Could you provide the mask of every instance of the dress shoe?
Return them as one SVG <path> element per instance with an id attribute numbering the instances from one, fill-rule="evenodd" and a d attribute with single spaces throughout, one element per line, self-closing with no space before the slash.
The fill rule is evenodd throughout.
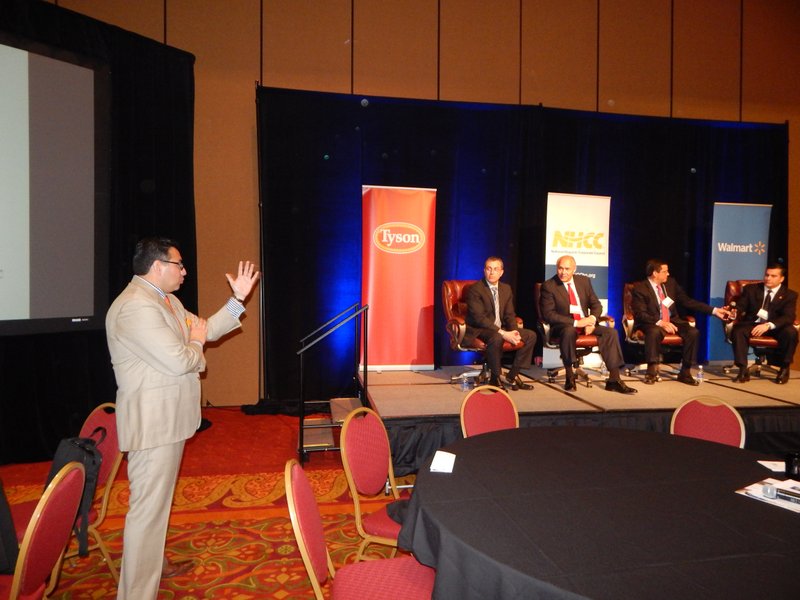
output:
<path id="1" fill-rule="evenodd" d="M 162 571 L 161 578 L 173 578 L 188 575 L 189 572 L 193 570 L 196 565 L 195 561 L 191 559 L 173 562 L 168 560 L 165 555 L 162 567 Z"/>
<path id="2" fill-rule="evenodd" d="M 701 383 L 692 376 L 690 371 L 683 371 L 683 370 L 678 373 L 677 380 L 681 383 L 688 384 L 686 385 L 697 386 Z"/>
<path id="3" fill-rule="evenodd" d="M 748 369 L 745 367 L 740 367 L 738 376 L 733 380 L 737 383 L 745 383 L 750 381 L 750 375 Z"/>
<path id="4" fill-rule="evenodd" d="M 653 374 L 645 374 L 644 379 L 644 383 L 648 385 L 652 385 L 655 384 L 658 380 L 658 376 Z"/>
<path id="5" fill-rule="evenodd" d="M 502 383 L 498 377 L 494 376 L 492 376 L 489 380 L 488 385 L 504 390 L 506 390 L 506 386 Z"/>
<path id="6" fill-rule="evenodd" d="M 522 381 L 519 375 L 514 376 L 516 377 L 510 378 L 506 377 L 506 386 L 509 387 L 512 391 L 523 390 L 532 390 L 534 385 L 526 383 Z"/>
<path id="7" fill-rule="evenodd" d="M 576 391 L 576 378 L 573 374 L 573 376 L 567 376 L 565 381 L 564 388 L 565 391 Z"/>
<path id="8" fill-rule="evenodd" d="M 632 388 L 626 385 L 623 381 L 619 380 L 609 380 L 606 382 L 605 389 L 607 391 L 611 391 L 620 393 L 625 394 L 634 394 L 639 391 L 634 388 Z"/>
<path id="9" fill-rule="evenodd" d="M 774 381 L 778 384 L 785 384 L 789 382 L 790 371 L 788 367 L 782 367 L 779 371 Z"/>

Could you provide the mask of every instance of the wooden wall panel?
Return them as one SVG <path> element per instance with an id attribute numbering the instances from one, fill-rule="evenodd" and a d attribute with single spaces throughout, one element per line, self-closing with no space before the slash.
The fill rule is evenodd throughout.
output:
<path id="1" fill-rule="evenodd" d="M 600 29 L 599 60 L 599 110 L 606 112 L 663 116 L 670 115 L 670 82 L 671 0 L 601 0 L 599 20 Z"/>
<path id="2" fill-rule="evenodd" d="M 740 5 L 728 0 L 674 0 L 673 115 L 679 117 L 709 119 L 738 120 L 740 116 Z"/>
<path id="3" fill-rule="evenodd" d="M 597 0 L 522 0 L 521 100 L 523 104 L 542 104 L 546 106 L 582 110 L 596 110 L 597 101 Z"/>
<path id="4" fill-rule="evenodd" d="M 259 0 L 240 0 L 222 3 L 215 0 L 170 0 L 167 13 L 168 37 L 172 44 L 195 54 L 195 197 L 197 228 L 198 274 L 188 274 L 199 278 L 199 306 L 202 317 L 212 315 L 232 294 L 224 273 L 235 273 L 240 259 L 258 260 L 259 226 L 255 132 L 255 83 L 259 76 Z M 258 297 L 256 292 L 249 301 L 243 330 L 223 343 L 208 344 L 206 354 L 208 367 L 203 386 L 203 400 L 214 405 L 252 403 L 258 401 L 258 338 L 259 320 Z"/>
<path id="5" fill-rule="evenodd" d="M 354 18 L 355 32 L 353 79 L 354 93 L 361 94 L 411 98 L 437 99 L 438 58 L 438 15 L 437 4 L 428 0 L 398 0 L 394 2 L 378 3 L 368 0 L 355 0 Z"/>
<path id="6" fill-rule="evenodd" d="M 350 93 L 352 89 L 351 72 L 351 0 L 327 0 L 323 2 L 311 0 L 263 0 L 264 10 L 264 85 L 268 86 L 342 93 Z"/>
<path id="7" fill-rule="evenodd" d="M 520 7 L 519 0 L 494 0 L 490 3 L 483 0 L 440 0 L 440 99 L 497 103 L 519 103 L 519 83 Z"/>
<path id="8" fill-rule="evenodd" d="M 134 2 L 127 0 L 59 0 L 57 3 L 60 7 L 83 14 L 104 22 L 109 23 L 150 38 L 164 42 L 164 0 L 138 0 Z"/>

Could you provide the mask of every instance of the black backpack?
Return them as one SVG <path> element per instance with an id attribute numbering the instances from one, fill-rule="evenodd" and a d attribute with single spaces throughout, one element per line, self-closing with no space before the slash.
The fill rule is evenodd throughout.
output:
<path id="1" fill-rule="evenodd" d="M 45 488 L 60 470 L 69 462 L 76 461 L 84 465 L 85 473 L 85 484 L 74 529 L 79 546 L 79 555 L 83 557 L 88 554 L 88 536 L 89 514 L 94 498 L 102 459 L 102 455 L 96 446 L 102 443 L 106 436 L 106 428 L 98 427 L 87 437 L 75 437 L 62 439 L 57 447 L 50 472 L 46 481 Z M 96 434 L 100 435 L 99 439 L 95 439 Z"/>

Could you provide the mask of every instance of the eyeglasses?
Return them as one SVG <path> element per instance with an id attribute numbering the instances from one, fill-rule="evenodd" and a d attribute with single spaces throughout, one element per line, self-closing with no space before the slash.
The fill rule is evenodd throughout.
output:
<path id="1" fill-rule="evenodd" d="M 180 261 L 173 261 L 161 259 L 158 259 L 162 262 L 173 264 L 179 267 L 179 270 L 185 270 L 184 264 Z"/>

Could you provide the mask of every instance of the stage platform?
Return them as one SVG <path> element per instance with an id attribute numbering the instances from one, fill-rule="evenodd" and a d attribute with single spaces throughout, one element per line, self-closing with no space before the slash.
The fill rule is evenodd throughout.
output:
<path id="1" fill-rule="evenodd" d="M 626 395 L 605 391 L 602 376 L 590 372 L 593 385 L 587 388 L 580 384 L 576 392 L 563 391 L 563 378 L 548 384 L 545 370 L 533 367 L 523 373 L 523 379 L 534 384 L 534 390 L 510 391 L 520 414 L 520 426 L 566 425 L 620 427 L 667 432 L 673 410 L 687 399 L 701 395 L 714 396 L 736 407 L 741 413 L 747 429 L 747 448 L 779 455 L 789 450 L 800 450 L 800 372 L 793 371 L 788 385 L 776 385 L 767 372 L 745 384 L 733 383 L 733 374 L 725 374 L 721 364 L 706 367 L 703 385 L 693 387 L 677 382 L 670 373 L 662 373 L 662 381 L 654 385 L 644 385 L 641 375 L 624 376 L 625 382 L 638 390 L 638 394 Z M 458 366 L 426 371 L 405 371 L 369 372 L 368 377 L 368 400 L 385 422 L 389 434 L 396 471 L 400 475 L 416 471 L 420 464 L 437 449 L 461 437 L 459 417 L 460 406 L 465 394 L 458 384 L 451 383 L 451 377 L 478 367 Z"/>

